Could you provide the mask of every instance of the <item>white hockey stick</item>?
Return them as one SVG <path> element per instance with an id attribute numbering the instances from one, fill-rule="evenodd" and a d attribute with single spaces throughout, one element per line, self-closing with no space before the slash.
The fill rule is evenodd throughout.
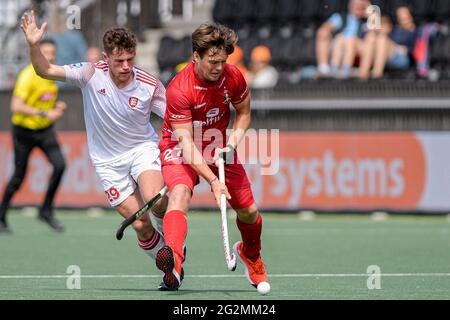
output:
<path id="1" fill-rule="evenodd" d="M 230 255 L 230 249 L 228 235 L 227 214 L 227 210 L 226 195 L 222 193 L 220 200 L 220 205 L 222 225 L 222 234 L 224 250 L 227 266 L 230 271 L 234 271 L 236 268 L 236 258 L 233 252 Z M 225 183 L 225 179 L 224 160 L 221 156 L 216 162 L 216 165 L 219 170 L 219 180 L 221 183 Z"/>

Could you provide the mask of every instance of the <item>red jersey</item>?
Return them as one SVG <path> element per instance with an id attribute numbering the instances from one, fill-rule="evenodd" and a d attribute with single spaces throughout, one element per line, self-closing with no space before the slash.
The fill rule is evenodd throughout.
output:
<path id="1" fill-rule="evenodd" d="M 173 133 L 172 123 L 187 123 L 192 122 L 194 133 L 194 141 L 202 153 L 208 145 L 214 143 L 215 147 L 224 147 L 226 143 L 226 130 L 229 124 L 230 118 L 230 103 L 235 105 L 240 103 L 246 99 L 249 94 L 249 89 L 243 76 L 239 70 L 233 65 L 225 64 L 224 70 L 221 77 L 218 81 L 209 83 L 200 80 L 194 70 L 195 62 L 192 62 L 173 79 L 167 88 L 166 93 L 166 101 L 167 105 L 162 130 L 162 139 L 160 145 L 161 152 L 176 147 L 179 143 L 172 137 Z M 221 142 L 217 141 L 219 131 L 221 136 Z M 211 151 L 203 156 L 209 158 Z"/>

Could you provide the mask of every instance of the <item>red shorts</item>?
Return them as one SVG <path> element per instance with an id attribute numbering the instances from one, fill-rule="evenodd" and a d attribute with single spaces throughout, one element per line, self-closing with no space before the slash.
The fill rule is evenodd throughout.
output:
<path id="1" fill-rule="evenodd" d="M 244 169 L 241 163 L 236 163 L 225 166 L 225 183 L 232 198 L 228 201 L 232 208 L 236 210 L 244 209 L 250 207 L 254 202 L 254 200 L 251 189 L 251 185 Z M 162 173 L 166 184 L 171 191 L 176 185 L 181 184 L 187 185 L 193 192 L 195 186 L 199 183 L 199 176 L 191 166 L 187 164 L 165 163 L 163 160 L 162 169 Z M 218 175 L 218 168 L 214 165 L 208 165 L 217 177 Z"/>

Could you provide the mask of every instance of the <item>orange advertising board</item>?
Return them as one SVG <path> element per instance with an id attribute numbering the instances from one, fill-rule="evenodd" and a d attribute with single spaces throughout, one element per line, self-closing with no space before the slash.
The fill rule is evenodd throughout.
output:
<path id="1" fill-rule="evenodd" d="M 429 170 L 429 163 L 439 163 L 432 158 L 440 156 L 425 150 L 443 150 L 450 140 L 450 135 L 436 139 L 439 134 L 422 136 L 414 132 L 404 133 L 328 133 L 280 132 L 266 147 L 254 141 L 244 141 L 239 151 L 241 160 L 245 165 L 258 206 L 263 209 L 279 209 L 298 210 L 304 208 L 328 211 L 339 210 L 359 210 L 388 209 L 404 211 L 421 209 L 438 210 L 447 206 L 444 198 L 438 201 L 430 190 L 440 190 L 443 186 L 433 185 L 440 177 L 430 177 L 429 172 L 435 172 L 439 176 L 439 169 Z M 106 198 L 90 162 L 84 132 L 63 132 L 58 135 L 67 161 L 67 168 L 56 201 L 56 206 L 71 207 L 109 206 Z M 24 184 L 13 200 L 14 205 L 38 204 L 43 199 L 51 168 L 42 152 L 35 150 L 30 160 L 28 173 Z M 1 133 L 0 138 L 0 186 L 3 190 L 12 171 L 13 154 L 10 133 Z M 215 205 L 208 185 L 203 181 L 196 189 L 192 207 L 214 207 Z M 441 147 L 435 145 L 438 139 Z M 272 170 L 265 170 L 269 165 Z M 438 207 L 432 207 L 438 202 Z"/>
<path id="2" fill-rule="evenodd" d="M 425 186 L 425 156 L 420 142 L 413 133 L 398 133 L 392 134 L 366 133 L 283 133 L 280 137 L 280 160 L 278 173 L 270 176 L 255 176 L 258 185 L 262 188 L 260 196 L 263 206 L 291 208 L 319 208 L 323 210 L 330 210 L 354 208 L 361 209 L 382 208 L 405 209 L 415 209 L 420 200 Z"/>

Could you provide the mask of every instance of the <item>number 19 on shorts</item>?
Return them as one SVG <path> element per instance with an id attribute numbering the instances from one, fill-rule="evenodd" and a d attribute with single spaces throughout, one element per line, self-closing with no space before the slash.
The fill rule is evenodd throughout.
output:
<path id="1" fill-rule="evenodd" d="M 105 192 L 107 196 L 109 201 L 112 202 L 120 197 L 120 193 L 119 192 L 116 188 L 113 187 L 106 191 Z"/>

